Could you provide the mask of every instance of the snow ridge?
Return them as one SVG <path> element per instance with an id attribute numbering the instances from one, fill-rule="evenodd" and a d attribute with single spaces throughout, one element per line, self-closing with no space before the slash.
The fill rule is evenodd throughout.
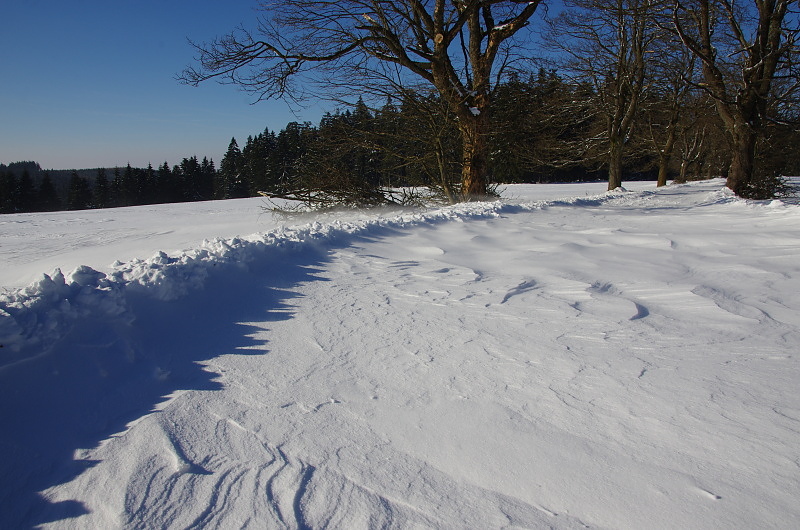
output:
<path id="1" fill-rule="evenodd" d="M 0 292 L 0 422 L 3 426 L 0 500 L 1 528 L 251 527 L 652 528 L 667 520 L 681 527 L 789 527 L 798 519 L 796 450 L 800 423 L 797 346 L 800 342 L 800 208 L 787 203 L 740 200 L 722 188 L 721 180 L 658 189 L 651 183 L 599 195 L 604 185 L 508 187 L 524 197 L 442 208 L 317 212 L 286 220 L 257 218 L 259 202 L 197 205 L 174 220 L 172 207 L 102 213 L 117 225 L 106 231 L 91 211 L 50 259 L 27 269 L 48 270 L 124 260 L 97 271 L 87 266 L 43 276 L 27 287 Z M 41 255 L 30 226 L 8 250 Z M 170 235 L 203 216 L 188 234 Z M 137 217 L 148 222 L 133 230 Z"/>
<path id="2" fill-rule="evenodd" d="M 82 265 L 66 276 L 59 269 L 24 288 L 0 294 L 0 346 L 2 353 L 0 368 L 44 354 L 81 319 L 124 319 L 128 311 L 126 293 L 130 290 L 163 301 L 179 299 L 194 290 L 202 288 L 211 270 L 221 267 L 245 268 L 256 259 L 272 253 L 298 251 L 307 245 L 325 247 L 347 244 L 353 237 L 384 229 L 402 229 L 420 225 L 488 218 L 551 207 L 568 206 L 596 207 L 608 203 L 644 205 L 655 191 L 630 192 L 619 189 L 597 195 L 546 201 L 519 203 L 499 201 L 467 203 L 429 210 L 413 211 L 390 217 L 378 217 L 355 221 L 335 220 L 329 223 L 312 222 L 299 227 L 282 227 L 269 232 L 228 239 L 205 240 L 199 247 L 174 256 L 159 252 L 148 259 L 138 259 L 126 263 L 116 262 L 108 274 Z M 745 203 L 724 189 L 706 195 L 704 204 Z"/>
<path id="3" fill-rule="evenodd" d="M 128 311 L 126 293 L 133 290 L 159 300 L 175 300 L 194 290 L 202 288 L 210 271 L 221 267 L 244 268 L 255 259 L 266 254 L 301 250 L 305 245 L 327 246 L 346 243 L 353 236 L 387 228 L 400 229 L 420 224 L 467 220 L 473 218 L 493 217 L 519 210 L 519 207 L 499 202 L 484 202 L 460 205 L 427 211 L 407 213 L 390 218 L 377 218 L 353 222 L 334 221 L 330 223 L 313 222 L 300 227 L 282 227 L 273 231 L 240 238 L 205 240 L 199 247 L 172 257 L 161 251 L 148 259 L 139 259 L 126 263 L 116 262 L 108 274 L 83 265 L 66 275 L 59 269 L 24 288 L 0 294 L 0 347 L 3 353 L 0 368 L 47 353 L 52 345 L 67 333 L 78 320 L 90 318 L 105 320 L 124 318 Z"/>

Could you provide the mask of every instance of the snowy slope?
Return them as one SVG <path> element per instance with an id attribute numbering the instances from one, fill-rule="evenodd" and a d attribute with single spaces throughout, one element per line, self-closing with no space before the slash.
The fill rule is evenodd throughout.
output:
<path id="1" fill-rule="evenodd" d="M 6 457 L 0 465 L 0 527 L 109 528 L 323 528 L 794 528 L 800 524 L 800 398 L 796 390 L 800 372 L 800 210 L 796 205 L 739 201 L 715 181 L 660 189 L 642 183 L 631 192 L 601 193 L 601 186 L 511 186 L 504 201 L 422 211 L 346 212 L 286 221 L 261 213 L 258 200 L 187 206 L 181 215 L 168 206 L 2 218 L 5 293 L 0 295 L 0 449 Z M 63 269 L 20 289 L 32 266 L 60 264 Z M 61 239 L 47 235 L 69 226 Z"/>

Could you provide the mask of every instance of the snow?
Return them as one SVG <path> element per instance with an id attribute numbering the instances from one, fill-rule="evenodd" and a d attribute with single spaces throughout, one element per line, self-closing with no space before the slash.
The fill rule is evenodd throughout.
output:
<path id="1" fill-rule="evenodd" d="M 501 201 L 422 210 L 345 211 L 286 218 L 265 211 L 259 199 L 0 217 L 0 286 L 0 452 L 0 527 L 91 528 L 513 528 L 794 528 L 800 524 L 800 396 L 798 392 L 800 328 L 800 207 L 776 201 L 745 201 L 732 196 L 719 180 L 656 189 L 652 183 L 625 183 L 628 189 L 603 192 L 604 184 L 508 186 Z"/>

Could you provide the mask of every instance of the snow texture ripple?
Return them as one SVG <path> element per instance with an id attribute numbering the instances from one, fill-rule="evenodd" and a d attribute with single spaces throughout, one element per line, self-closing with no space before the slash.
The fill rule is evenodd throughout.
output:
<path id="1" fill-rule="evenodd" d="M 633 183 L 630 191 L 598 193 L 598 186 L 508 186 L 509 199 L 426 210 L 371 213 L 335 212 L 296 226 L 277 226 L 246 237 L 212 237 L 195 248 L 122 261 L 100 271 L 94 258 L 118 258 L 100 247 L 86 247 L 93 260 L 65 274 L 58 270 L 23 288 L 9 288 L 0 295 L 0 452 L 0 528 L 795 528 L 800 520 L 800 396 L 795 389 L 800 378 L 800 207 L 776 201 L 742 201 L 715 181 L 663 188 Z M 35 248 L 21 237 L 29 225 L 85 223 L 91 213 L 4 218 L 0 242 L 18 264 Z M 170 208 L 105 212 L 104 217 L 131 215 L 142 237 L 125 229 L 138 246 L 177 229 L 154 229 Z M 220 217 L 246 216 L 259 203 L 243 201 Z M 184 207 L 184 212 L 222 210 L 223 203 Z M 107 223 L 100 241 L 119 237 Z"/>

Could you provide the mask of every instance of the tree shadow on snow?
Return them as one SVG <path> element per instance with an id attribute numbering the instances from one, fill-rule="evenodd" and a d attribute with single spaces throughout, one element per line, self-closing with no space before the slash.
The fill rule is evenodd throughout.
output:
<path id="1" fill-rule="evenodd" d="M 293 318 L 292 299 L 300 296 L 291 289 L 301 283 L 322 280 L 315 274 L 328 259 L 326 250 L 303 244 L 302 248 L 290 252 L 270 247 L 248 264 L 223 264 L 210 269 L 204 287 L 174 301 L 158 301 L 145 292 L 125 290 L 129 313 L 120 317 L 84 317 L 47 355 L 0 371 L 0 450 L 4 458 L 0 462 L 0 528 L 25 528 L 85 514 L 90 510 L 79 500 L 53 502 L 39 492 L 70 481 L 98 463 L 80 459 L 79 450 L 94 448 L 114 434 L 124 431 L 129 423 L 150 413 L 172 393 L 182 390 L 220 390 L 216 375 L 199 364 L 222 354 L 269 354 L 264 344 L 251 337 L 256 329 L 241 323 L 278 321 Z"/>

